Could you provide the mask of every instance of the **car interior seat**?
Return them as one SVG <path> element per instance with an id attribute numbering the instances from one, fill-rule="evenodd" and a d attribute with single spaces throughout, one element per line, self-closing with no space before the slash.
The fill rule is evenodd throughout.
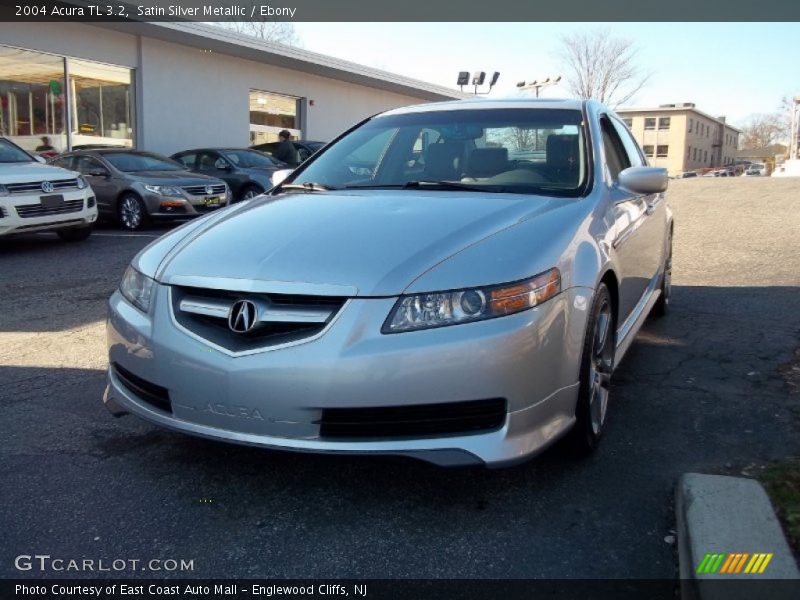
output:
<path id="1" fill-rule="evenodd" d="M 554 182 L 577 186 L 579 175 L 579 152 L 578 135 L 560 135 L 554 134 L 547 137 L 546 152 L 547 176 Z"/>
<path id="2" fill-rule="evenodd" d="M 472 150 L 467 157 L 467 165 L 465 171 L 466 176 L 476 178 L 481 178 L 492 177 L 510 169 L 510 164 L 508 158 L 508 151 L 506 147 L 478 148 Z"/>
<path id="3" fill-rule="evenodd" d="M 428 180 L 438 181 L 439 180 L 455 180 L 460 179 L 463 171 L 463 164 L 464 148 L 462 144 L 454 143 L 441 143 L 428 146 L 425 156 L 424 178 Z"/>

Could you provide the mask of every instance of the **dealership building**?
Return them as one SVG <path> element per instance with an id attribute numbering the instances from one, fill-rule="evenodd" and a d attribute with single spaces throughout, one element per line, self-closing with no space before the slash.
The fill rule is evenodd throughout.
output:
<path id="1" fill-rule="evenodd" d="M 461 96 L 454 90 L 297 48 L 267 42 L 213 25 L 194 23 L 0 23 L 0 134 L 33 151 L 46 135 L 58 151 L 90 144 L 129 146 L 166 154 L 193 147 L 214 146 L 242 147 L 277 139 L 277 132 L 287 128 L 299 139 L 328 141 L 367 116 L 395 107 Z"/>

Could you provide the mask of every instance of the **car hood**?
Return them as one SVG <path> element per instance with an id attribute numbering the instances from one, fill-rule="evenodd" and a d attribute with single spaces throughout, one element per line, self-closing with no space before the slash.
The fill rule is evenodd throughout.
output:
<path id="1" fill-rule="evenodd" d="M 39 181 L 63 179 L 77 177 L 76 173 L 62 168 L 37 162 L 26 162 L 24 163 L 0 163 L 0 183 L 22 183 L 32 181 Z"/>
<path id="2" fill-rule="evenodd" d="M 205 175 L 186 171 L 137 171 L 133 172 L 127 172 L 124 174 L 128 177 L 144 183 L 158 185 L 203 185 L 215 183 L 220 183 L 219 179 Z"/>
<path id="3" fill-rule="evenodd" d="M 486 194 L 438 191 L 374 191 L 368 192 L 293 193 L 253 200 L 247 206 L 224 212 L 202 226 L 191 229 L 161 257 L 156 278 L 166 284 L 220 287 L 224 289 L 259 289 L 297 293 L 363 296 L 393 296 L 402 293 L 414 280 L 452 256 L 502 231 L 534 217 L 572 203 L 568 200 L 508 194 Z M 155 257 L 145 257 L 142 261 L 153 266 Z"/>

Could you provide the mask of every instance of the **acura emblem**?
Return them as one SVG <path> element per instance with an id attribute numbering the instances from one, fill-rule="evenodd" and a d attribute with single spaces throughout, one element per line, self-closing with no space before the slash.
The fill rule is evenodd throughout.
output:
<path id="1" fill-rule="evenodd" d="M 54 187 L 52 183 L 48 181 L 45 181 L 41 183 L 41 187 L 42 191 L 46 193 L 50 193 L 54 191 Z"/>
<path id="2" fill-rule="evenodd" d="M 211 195 L 213 192 L 213 188 L 211 185 L 207 185 L 205 189 L 207 195 Z"/>
<path id="3" fill-rule="evenodd" d="M 252 330 L 255 326 L 257 322 L 257 310 L 256 306 L 252 301 L 246 300 L 239 300 L 233 304 L 230 310 L 228 318 L 228 324 L 231 331 L 238 333 L 246 333 Z"/>

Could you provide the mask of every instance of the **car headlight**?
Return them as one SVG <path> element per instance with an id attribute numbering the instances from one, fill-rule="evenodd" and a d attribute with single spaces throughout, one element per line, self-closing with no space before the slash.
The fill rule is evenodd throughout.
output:
<path id="1" fill-rule="evenodd" d="M 76 182 L 78 189 L 84 189 L 88 187 L 88 184 L 84 177 L 79 175 L 76 180 Z"/>
<path id="2" fill-rule="evenodd" d="M 556 267 L 527 280 L 519 282 L 494 286 L 443 292 L 417 294 L 399 298 L 382 329 L 382 333 L 394 333 L 446 326 L 488 319 L 517 313 L 539 305 L 561 292 L 561 283 L 560 272 Z"/>
<path id="3" fill-rule="evenodd" d="M 173 186 L 145 185 L 146 190 L 155 194 L 163 196 L 184 198 L 184 196 L 181 189 L 177 187 Z"/>
<path id="4" fill-rule="evenodd" d="M 5 196 L 10 195 L 6 186 L 2 184 L 0 184 L 0 196 Z"/>
<path id="5" fill-rule="evenodd" d="M 119 288 L 122 295 L 132 304 L 144 312 L 148 312 L 150 304 L 152 291 L 154 283 L 153 279 L 142 274 L 131 266 L 128 267 L 124 274 Z"/>

